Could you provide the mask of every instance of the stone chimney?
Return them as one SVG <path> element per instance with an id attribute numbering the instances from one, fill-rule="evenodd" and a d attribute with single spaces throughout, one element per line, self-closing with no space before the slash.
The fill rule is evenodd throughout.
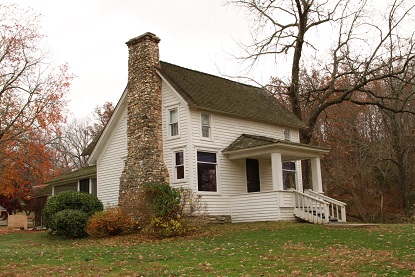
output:
<path id="1" fill-rule="evenodd" d="M 156 69 L 160 67 L 158 44 L 160 40 L 157 36 L 151 33 L 146 33 L 138 37 L 131 39 L 127 43 L 129 53 L 128 66 L 128 79 L 127 92 L 128 104 L 127 108 L 128 114 L 127 128 L 128 154 L 125 168 L 120 178 L 119 205 L 136 218 L 135 209 L 138 200 L 137 192 L 140 185 L 147 183 L 169 183 L 169 174 L 163 160 L 162 123 L 162 118 L 161 79 L 157 74 Z"/>

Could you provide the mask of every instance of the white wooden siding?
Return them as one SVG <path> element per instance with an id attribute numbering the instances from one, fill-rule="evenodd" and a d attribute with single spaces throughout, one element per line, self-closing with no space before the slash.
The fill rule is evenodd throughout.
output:
<path id="1" fill-rule="evenodd" d="M 231 211 L 232 222 L 244 222 L 267 221 L 290 221 L 297 220 L 294 215 L 294 208 L 293 193 L 289 191 L 270 191 L 266 192 L 262 192 L 248 193 L 232 196 L 231 199 L 232 206 Z"/>
<path id="2" fill-rule="evenodd" d="M 120 177 L 123 170 L 123 159 L 125 159 L 127 155 L 127 113 L 126 108 L 123 109 L 122 114 L 116 127 L 106 143 L 97 160 L 97 183 L 98 181 L 97 194 L 98 198 L 103 202 L 104 206 L 110 205 L 110 206 L 118 204 Z"/>
<path id="3" fill-rule="evenodd" d="M 192 163 L 189 167 L 195 173 L 192 179 L 189 180 L 190 187 L 197 192 L 197 166 L 196 155 L 197 151 L 213 151 L 217 153 L 219 162 L 218 173 L 218 185 L 220 193 L 213 193 L 207 198 L 208 192 L 201 193 L 207 204 L 210 213 L 215 214 L 230 215 L 230 205 L 219 205 L 218 201 L 226 200 L 228 196 L 236 195 L 247 192 L 245 164 L 245 160 L 230 160 L 221 152 L 243 133 L 270 137 L 279 139 L 283 139 L 283 128 L 275 125 L 262 122 L 252 121 L 238 117 L 219 114 L 211 112 L 211 126 L 212 136 L 211 141 L 201 137 L 201 115 L 202 111 L 195 109 L 190 109 L 191 123 L 191 134 L 192 140 L 190 152 Z M 260 173 L 261 191 L 272 191 L 271 164 L 271 159 L 259 159 Z M 299 142 L 298 130 L 292 129 L 291 134 L 292 141 Z M 298 171 L 299 178 L 302 171 Z M 301 183 L 300 177 L 298 182 Z"/>
<path id="4" fill-rule="evenodd" d="M 189 187 L 190 165 L 190 160 L 188 144 L 189 137 L 188 119 L 188 105 L 181 99 L 179 95 L 172 91 L 170 87 L 163 81 L 162 84 L 162 118 L 163 140 L 163 158 L 169 172 L 171 187 Z M 179 124 L 179 136 L 174 138 L 169 138 L 168 110 L 174 107 L 178 108 Z M 174 153 L 182 149 L 184 153 L 184 160 L 185 176 L 184 180 L 176 181 L 174 179 L 174 172 L 175 166 Z"/>
<path id="5" fill-rule="evenodd" d="M 231 198 L 232 208 L 231 212 L 232 222 L 243 222 L 266 221 L 278 221 L 280 218 L 279 201 L 279 197 L 278 192 L 274 191 L 268 192 L 262 192 L 248 193 L 240 195 L 234 196 Z"/>

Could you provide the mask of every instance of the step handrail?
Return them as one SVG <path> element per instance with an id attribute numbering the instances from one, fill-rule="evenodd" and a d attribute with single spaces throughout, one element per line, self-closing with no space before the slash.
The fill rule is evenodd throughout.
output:
<path id="1" fill-rule="evenodd" d="M 294 191 L 295 200 L 294 215 L 312 223 L 325 224 L 329 222 L 329 208 L 330 204 L 323 200 L 308 194 L 303 193 L 298 191 Z"/>
<path id="2" fill-rule="evenodd" d="M 310 190 L 305 190 L 305 193 L 309 195 L 320 199 L 329 203 L 330 207 L 329 211 L 330 213 L 330 217 L 342 222 L 346 222 L 346 203 L 342 202 L 317 192 Z M 339 212 L 340 209 L 340 214 Z"/>

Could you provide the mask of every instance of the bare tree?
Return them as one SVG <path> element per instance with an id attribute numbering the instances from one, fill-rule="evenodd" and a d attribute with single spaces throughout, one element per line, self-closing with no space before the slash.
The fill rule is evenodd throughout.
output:
<path id="1" fill-rule="evenodd" d="M 66 171 L 69 171 L 79 169 L 88 166 L 87 162 L 89 153 L 85 153 L 86 148 L 94 148 L 91 144 L 95 143 L 101 134 L 103 129 L 109 121 L 114 110 L 113 104 L 111 102 L 107 102 L 100 106 L 96 106 L 92 115 L 93 119 L 88 117 L 81 119 L 76 118 L 62 128 L 61 135 L 56 140 L 51 143 L 59 154 L 58 157 L 59 162 Z"/>
<path id="2" fill-rule="evenodd" d="M 318 117 L 329 107 L 347 101 L 362 105 L 375 105 L 394 112 L 414 112 L 407 104 L 414 94 L 401 98 L 397 95 L 393 96 L 394 105 L 390 105 L 391 96 L 379 94 L 374 83 L 387 78 L 402 80 L 402 75 L 406 69 L 414 64 L 415 50 L 414 31 L 405 27 L 410 26 L 415 5 L 410 1 L 396 0 L 383 9 L 383 17 L 374 13 L 374 6 L 367 1 L 359 1 L 339 0 L 335 1 L 299 0 L 282 0 L 278 1 L 268 0 L 232 0 L 228 3 L 245 8 L 253 20 L 252 44 L 241 44 L 244 53 L 241 58 L 254 64 L 262 57 L 275 58 L 282 55 L 291 59 L 291 74 L 289 78 L 278 77 L 274 78 L 271 90 L 288 102 L 292 110 L 309 128 L 301 132 L 301 141 L 307 144 L 311 141 Z M 413 78 L 407 78 L 404 82 L 414 82 Z M 330 46 L 326 49 L 324 43 Z"/>

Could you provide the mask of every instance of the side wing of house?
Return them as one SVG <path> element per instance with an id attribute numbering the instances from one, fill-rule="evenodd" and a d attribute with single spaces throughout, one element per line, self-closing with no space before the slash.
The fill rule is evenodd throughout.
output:
<path id="1" fill-rule="evenodd" d="M 97 197 L 97 190 L 96 167 L 94 166 L 91 166 L 83 168 L 62 175 L 47 183 L 47 188 L 46 186 L 45 191 L 49 190 L 51 196 L 53 196 L 66 191 L 79 191 L 89 193 Z"/>

